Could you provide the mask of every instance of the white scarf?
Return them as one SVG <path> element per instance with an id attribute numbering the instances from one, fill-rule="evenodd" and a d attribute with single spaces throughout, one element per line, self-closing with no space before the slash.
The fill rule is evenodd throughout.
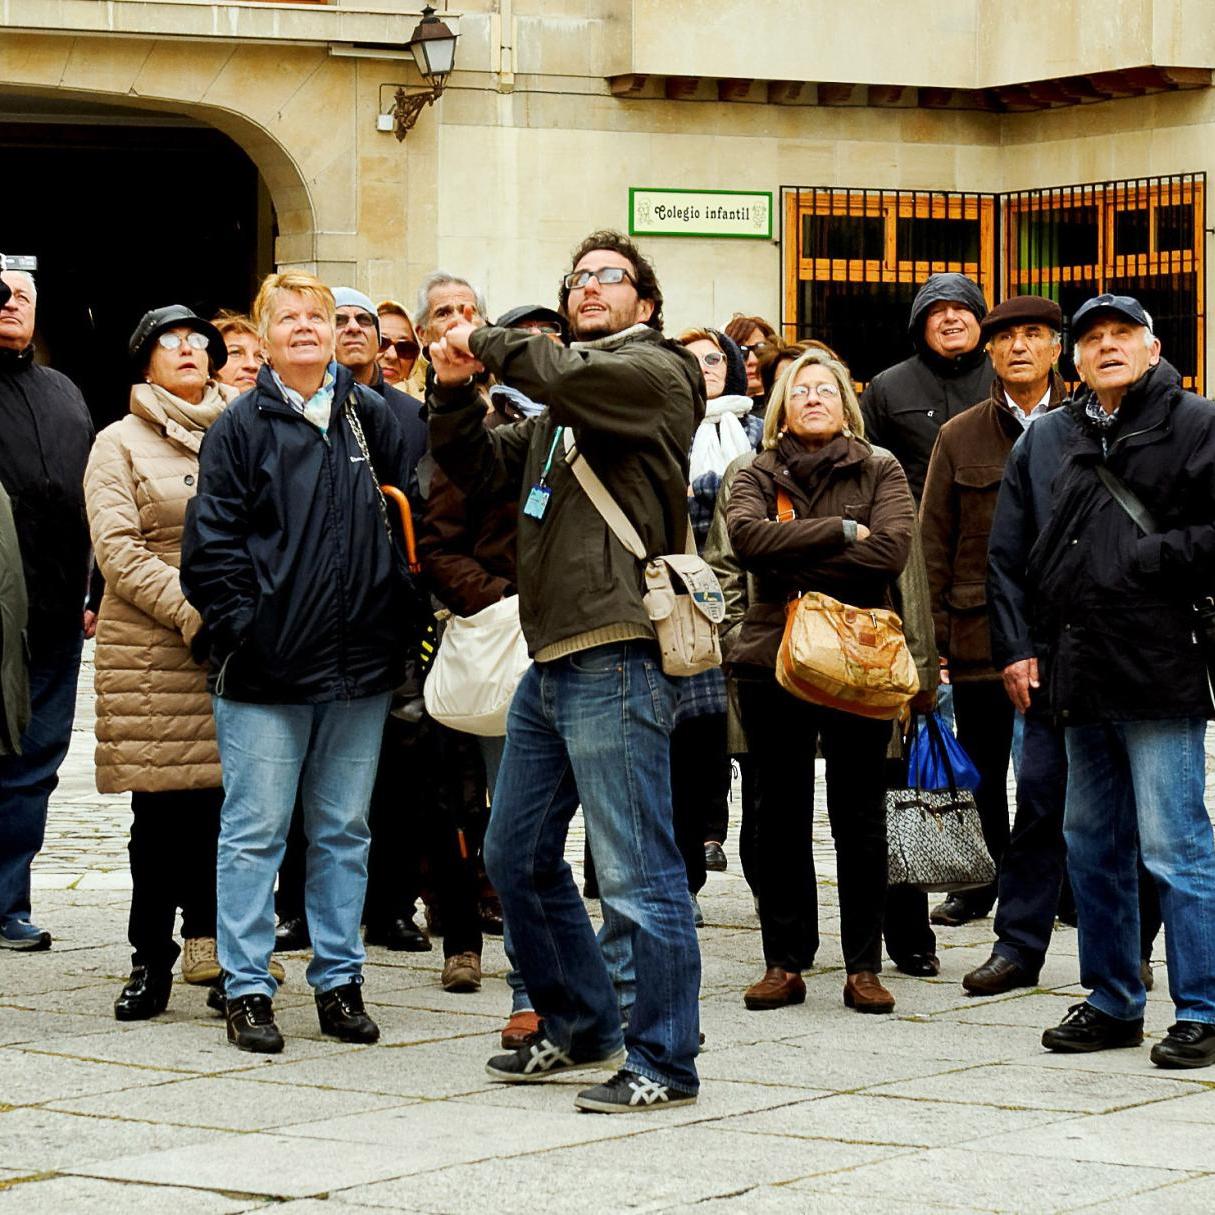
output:
<path id="1" fill-rule="evenodd" d="M 693 483 L 704 474 L 712 472 L 720 477 L 733 459 L 752 450 L 752 446 L 739 419 L 752 411 L 753 403 L 749 397 L 738 395 L 723 395 L 708 401 L 705 416 L 694 436 L 690 459 L 690 479 Z"/>

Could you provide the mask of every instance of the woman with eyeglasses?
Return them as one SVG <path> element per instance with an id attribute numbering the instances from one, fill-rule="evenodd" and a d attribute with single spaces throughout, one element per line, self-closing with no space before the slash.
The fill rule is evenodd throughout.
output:
<path id="1" fill-rule="evenodd" d="M 758 900 L 766 971 L 743 997 L 748 1009 L 770 1009 L 805 1001 L 803 973 L 813 965 L 819 944 L 817 897 L 811 841 L 816 743 L 820 740 L 826 764 L 827 809 L 836 850 L 842 950 L 847 974 L 843 1003 L 859 1012 L 889 1013 L 895 999 L 879 980 L 886 887 L 885 758 L 891 735 L 890 723 L 810 704 L 791 695 L 776 682 L 774 669 L 789 602 L 803 592 L 818 591 L 860 608 L 890 607 L 914 538 L 915 505 L 898 461 L 864 441 L 864 426 L 848 369 L 824 349 L 802 352 L 778 377 L 765 421 L 762 453 L 734 475 L 725 515 L 730 550 L 747 574 L 747 609 L 729 650 L 728 670 L 737 682 L 742 722 L 756 775 Z M 777 508 L 778 489 L 792 502 L 792 519 Z"/>
<path id="2" fill-rule="evenodd" d="M 173 938 L 176 912 L 182 910 L 182 973 L 186 983 L 213 984 L 221 975 L 216 957 L 216 852 L 223 795 L 215 731 L 204 670 L 192 659 L 190 645 L 202 623 L 179 586 L 181 536 L 186 508 L 196 489 L 199 447 L 208 428 L 239 393 L 215 377 L 229 357 L 219 330 L 183 306 L 169 306 L 145 313 L 128 343 L 135 376 L 128 415 L 99 433 L 85 471 L 85 498 L 95 556 L 106 582 L 96 634 L 96 782 L 100 793 L 131 792 L 132 820 L 129 848 L 132 888 L 128 933 L 133 952 L 131 974 L 115 1003 L 115 1018 L 125 1021 L 153 1018 L 167 1007 L 179 948 Z"/>

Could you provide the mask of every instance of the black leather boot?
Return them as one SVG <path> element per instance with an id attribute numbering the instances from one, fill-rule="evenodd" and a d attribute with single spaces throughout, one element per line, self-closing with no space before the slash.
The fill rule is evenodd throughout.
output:
<path id="1" fill-rule="evenodd" d="M 152 972 L 147 966 L 135 966 L 114 1005 L 115 1018 L 121 1021 L 134 1021 L 150 1019 L 166 1010 L 172 986 L 172 973 L 168 971 L 162 972 Z"/>

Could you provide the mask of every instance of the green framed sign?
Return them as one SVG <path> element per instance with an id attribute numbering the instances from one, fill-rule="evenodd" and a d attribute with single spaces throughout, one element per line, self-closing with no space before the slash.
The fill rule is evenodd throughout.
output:
<path id="1" fill-rule="evenodd" d="M 629 235 L 771 240 L 773 236 L 773 193 L 757 191 L 706 190 L 629 187 Z"/>

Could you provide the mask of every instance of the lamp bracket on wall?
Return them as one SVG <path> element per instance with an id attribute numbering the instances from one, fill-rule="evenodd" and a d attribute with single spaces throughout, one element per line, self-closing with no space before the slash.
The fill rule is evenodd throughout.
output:
<path id="1" fill-rule="evenodd" d="M 458 35 L 436 16 L 434 8 L 428 4 L 422 9 L 422 18 L 405 47 L 412 53 L 417 68 L 426 83 L 421 87 L 401 84 L 384 84 L 380 86 L 380 104 L 377 125 L 381 130 L 392 130 L 398 142 L 402 141 L 415 124 L 422 110 L 441 95 L 453 66 Z M 394 89 L 392 105 L 386 109 L 384 103 L 384 89 Z"/>

